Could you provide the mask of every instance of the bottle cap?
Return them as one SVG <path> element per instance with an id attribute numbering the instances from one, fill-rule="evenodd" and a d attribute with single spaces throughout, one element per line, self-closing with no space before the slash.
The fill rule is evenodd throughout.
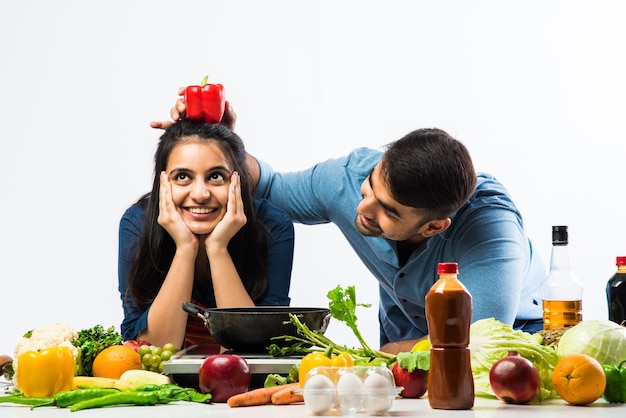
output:
<path id="1" fill-rule="evenodd" d="M 566 226 L 552 226 L 552 241 L 553 245 L 567 245 L 568 243 L 568 227 Z"/>
<path id="2" fill-rule="evenodd" d="M 458 264 L 454 262 L 447 262 L 445 263 L 439 263 L 438 266 L 438 274 L 445 274 L 450 273 L 455 274 L 453 273 L 458 273 Z"/>
<path id="3" fill-rule="evenodd" d="M 617 266 L 621 266 L 626 265 L 626 256 L 619 256 L 617 257 L 616 258 L 616 264 Z"/>

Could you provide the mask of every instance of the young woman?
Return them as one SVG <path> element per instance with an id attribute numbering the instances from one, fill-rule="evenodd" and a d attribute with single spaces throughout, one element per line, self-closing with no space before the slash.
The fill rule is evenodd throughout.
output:
<path id="1" fill-rule="evenodd" d="M 125 211 L 120 223 L 118 276 L 124 316 L 120 329 L 125 340 L 146 340 L 159 347 L 171 342 L 177 347 L 214 342 L 200 318 L 193 318 L 182 310 L 181 303 L 190 301 L 204 307 L 242 307 L 260 305 L 290 305 L 289 290 L 293 258 L 294 230 L 291 219 L 268 200 L 253 200 L 246 164 L 246 152 L 241 139 L 224 125 L 199 123 L 184 118 L 170 126 L 161 137 L 155 156 L 153 190 Z"/>

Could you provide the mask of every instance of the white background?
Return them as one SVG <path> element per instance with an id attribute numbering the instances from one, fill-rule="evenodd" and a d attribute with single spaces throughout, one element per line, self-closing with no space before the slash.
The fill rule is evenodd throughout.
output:
<path id="1" fill-rule="evenodd" d="M 198 83 L 204 75 L 223 85 L 239 116 L 237 129 L 251 152 L 282 170 L 300 169 L 327 158 L 343 155 L 357 146 L 381 147 L 416 128 L 440 127 L 467 144 L 478 170 L 491 172 L 507 186 L 523 213 L 528 229 L 546 263 L 550 257 L 551 224 L 569 224 L 573 264 L 584 285 L 584 318 L 604 318 L 607 314 L 604 286 L 614 269 L 615 256 L 626 255 L 623 184 L 626 117 L 626 3 L 619 1 L 299 1 L 66 1 L 3 0 L 0 9 L 0 92 L 1 102 L 0 275 L 1 284 L 0 353 L 10 354 L 25 330 L 55 322 L 66 322 L 78 330 L 98 324 L 119 326 L 123 315 L 117 289 L 117 228 L 121 213 L 151 186 L 153 152 L 160 133 L 148 127 L 149 120 L 167 120 L 179 87 Z M 326 306 L 326 292 L 338 285 L 356 284 L 359 302 L 374 304 L 358 316 L 366 341 L 378 346 L 377 284 L 333 226 L 298 227 L 292 291 L 292 306 Z M 337 342 L 352 344 L 351 334 L 340 324 L 332 324 L 327 334 Z"/>

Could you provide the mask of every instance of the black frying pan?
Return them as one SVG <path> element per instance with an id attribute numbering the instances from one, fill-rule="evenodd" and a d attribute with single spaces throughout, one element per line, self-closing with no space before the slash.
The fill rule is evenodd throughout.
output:
<path id="1" fill-rule="evenodd" d="M 192 303 L 187 302 L 182 305 L 183 310 L 190 315 L 200 317 L 211 334 L 221 346 L 239 353 L 267 353 L 267 347 L 271 344 L 282 346 L 293 344 L 282 339 L 271 340 L 272 338 L 284 335 L 297 335 L 297 330 L 289 321 L 289 313 L 297 315 L 302 323 L 307 325 L 310 329 L 324 333 L 330 320 L 330 310 L 325 308 L 307 308 L 283 306 L 262 306 L 239 308 L 213 308 L 205 309 Z"/>

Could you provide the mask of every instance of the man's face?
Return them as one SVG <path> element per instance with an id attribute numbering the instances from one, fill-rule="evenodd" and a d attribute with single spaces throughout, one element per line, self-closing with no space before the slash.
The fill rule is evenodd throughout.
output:
<path id="1" fill-rule="evenodd" d="M 421 234 L 421 230 L 429 220 L 417 214 L 415 208 L 400 204 L 393 198 L 380 176 L 380 162 L 361 185 L 362 199 L 357 208 L 357 215 L 355 223 L 357 229 L 363 236 L 381 237 L 397 241 L 404 241 L 409 240 L 417 242 L 423 241 L 425 237 Z"/>

